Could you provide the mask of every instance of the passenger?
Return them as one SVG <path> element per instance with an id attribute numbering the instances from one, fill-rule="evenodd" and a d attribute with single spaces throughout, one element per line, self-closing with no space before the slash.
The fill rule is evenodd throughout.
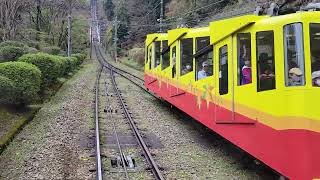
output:
<path id="1" fill-rule="evenodd" d="M 251 64 L 251 61 L 248 59 L 247 58 L 244 62 L 245 64 L 242 69 L 242 81 L 241 83 L 242 85 L 249 84 L 252 82 Z"/>
<path id="2" fill-rule="evenodd" d="M 314 71 L 312 74 L 312 85 L 315 87 L 320 87 L 320 71 Z"/>
<path id="3" fill-rule="evenodd" d="M 198 80 L 203 79 L 209 76 L 208 75 L 209 66 L 207 62 L 203 62 L 202 65 L 202 70 L 198 72 Z"/>
<path id="4" fill-rule="evenodd" d="M 182 73 L 183 75 L 188 73 L 192 71 L 192 66 L 189 64 L 188 63 L 182 71 Z"/>
<path id="5" fill-rule="evenodd" d="M 302 85 L 301 78 L 303 73 L 302 72 L 299 68 L 291 68 L 289 71 L 288 86 L 300 86 Z"/>
<path id="6" fill-rule="evenodd" d="M 176 55 L 174 52 L 172 55 L 172 77 L 175 77 L 176 75 Z"/>
<path id="7" fill-rule="evenodd" d="M 261 53 L 259 56 L 259 69 L 260 75 L 259 73 L 260 88 L 258 89 L 263 90 L 267 90 L 274 89 L 275 87 L 275 75 L 273 70 L 270 65 L 271 62 L 272 64 L 272 57 L 269 57 L 267 53 Z"/>
<path id="8" fill-rule="evenodd" d="M 316 71 L 320 71 L 320 58 L 316 57 L 312 57 L 312 72 Z"/>

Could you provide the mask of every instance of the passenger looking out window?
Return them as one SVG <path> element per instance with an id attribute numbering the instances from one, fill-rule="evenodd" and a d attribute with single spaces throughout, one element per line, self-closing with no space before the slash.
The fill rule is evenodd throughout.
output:
<path id="1" fill-rule="evenodd" d="M 251 62 L 251 37 L 250 33 L 241 33 L 239 34 L 238 35 L 238 85 L 243 85 L 252 83 L 252 79 Z"/>
<path id="2" fill-rule="evenodd" d="M 197 38 L 196 39 L 196 52 L 195 56 L 196 62 L 196 78 L 195 76 L 196 81 L 202 79 L 206 78 L 213 75 L 213 46 L 210 46 L 210 38 L 208 37 L 199 37 Z"/>
<path id="3" fill-rule="evenodd" d="M 207 77 L 208 77 L 209 73 L 209 64 L 207 62 L 203 62 L 202 65 L 202 71 L 201 69 L 198 73 L 198 80 L 203 79 Z"/>
<path id="4" fill-rule="evenodd" d="M 161 46 L 160 41 L 156 41 L 155 44 L 155 59 L 154 63 L 155 63 L 153 68 L 156 68 L 159 64 L 160 66 L 160 60 L 161 52 L 160 54 L 161 50 Z"/>
<path id="5" fill-rule="evenodd" d="M 285 66 L 285 78 L 286 86 L 304 86 L 305 84 L 304 68 L 304 64 L 303 33 L 302 24 L 300 23 L 296 23 L 294 24 L 290 24 L 285 26 L 284 29 L 284 44 Z"/>
<path id="6" fill-rule="evenodd" d="M 273 31 L 267 31 L 263 32 L 257 32 L 256 38 L 257 40 L 257 55 L 258 59 L 257 66 L 257 92 L 262 91 L 275 89 L 275 72 L 274 51 L 274 35 Z"/>
<path id="7" fill-rule="evenodd" d="M 320 24 L 318 24 L 312 23 L 314 24 L 310 24 L 310 40 L 311 58 L 311 62 L 312 80 L 312 85 L 315 87 L 320 87 Z"/>
<path id="8" fill-rule="evenodd" d="M 242 79 L 241 84 L 243 85 L 247 84 L 251 84 L 252 82 L 252 77 L 251 62 L 249 59 L 245 59 L 244 64 L 245 64 L 242 68 Z"/>
<path id="9" fill-rule="evenodd" d="M 289 72 L 288 83 L 287 85 L 290 86 L 301 86 L 301 76 L 303 75 L 302 71 L 298 68 L 294 67 L 296 68 L 291 68 Z"/>
<path id="10" fill-rule="evenodd" d="M 151 71 L 152 67 L 152 47 L 150 47 L 149 49 L 148 56 L 149 68 Z M 152 46 L 151 44 L 150 46 Z"/>
<path id="11" fill-rule="evenodd" d="M 316 71 L 312 73 L 312 85 L 316 87 L 320 87 L 320 71 Z"/>
<path id="12" fill-rule="evenodd" d="M 172 78 L 176 77 L 176 47 L 173 47 L 172 50 Z"/>

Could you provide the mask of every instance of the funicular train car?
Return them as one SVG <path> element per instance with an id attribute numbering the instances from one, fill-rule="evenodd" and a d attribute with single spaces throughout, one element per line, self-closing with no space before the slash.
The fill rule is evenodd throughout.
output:
<path id="1" fill-rule="evenodd" d="M 212 22 L 209 27 L 193 29 L 184 28 L 171 30 L 166 34 L 158 34 L 148 35 L 146 45 L 145 86 L 151 91 L 157 94 L 173 105 L 187 113 L 198 121 L 227 139 L 283 175 L 290 179 L 307 180 L 320 178 L 320 112 L 318 104 L 320 97 L 320 12 L 300 12 L 276 17 L 249 15 Z"/>

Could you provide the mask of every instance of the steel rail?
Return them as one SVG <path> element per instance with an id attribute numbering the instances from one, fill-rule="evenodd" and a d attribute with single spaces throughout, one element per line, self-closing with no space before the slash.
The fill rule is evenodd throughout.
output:
<path id="1" fill-rule="evenodd" d="M 97 180 L 101 180 L 103 179 L 101 158 L 100 145 L 99 128 L 99 86 L 101 75 L 101 73 L 103 69 L 103 67 L 102 66 L 98 73 L 96 82 L 96 86 L 95 107 L 95 135 L 96 153 L 96 162 L 97 164 L 96 169 L 97 175 L 96 173 L 96 178 Z"/>
<path id="2" fill-rule="evenodd" d="M 110 66 L 117 70 L 127 74 L 139 80 L 144 82 L 144 79 L 141 78 L 133 74 L 126 71 L 111 64 L 107 62 L 109 65 Z M 102 53 L 100 47 L 98 47 L 99 51 L 99 54 L 103 57 L 104 57 Z M 104 58 L 102 59 L 106 60 Z"/>
<path id="3" fill-rule="evenodd" d="M 116 70 L 111 66 L 110 68 L 110 65 L 103 56 L 99 48 L 98 53 L 99 51 L 99 56 L 104 60 L 102 61 L 97 55 L 97 58 L 101 64 L 101 65 L 110 70 L 110 73 L 111 79 L 115 93 L 116 93 L 119 100 L 121 106 L 124 112 L 124 114 L 128 120 L 131 127 L 139 144 L 141 147 L 145 155 L 145 157 L 151 167 L 152 171 L 154 175 L 157 180 L 164 180 L 164 179 L 158 166 L 155 162 L 148 148 L 143 139 L 131 116 L 128 110 L 120 93 L 117 87 L 117 84 L 115 80 L 114 73 Z M 95 45 L 95 47 L 97 53 L 97 48 Z M 131 81 L 129 78 L 125 78 L 127 79 Z M 117 73 L 117 74 L 121 75 L 118 73 Z"/>
<path id="4" fill-rule="evenodd" d="M 124 78 L 128 80 L 137 86 L 144 91 L 157 99 L 162 100 L 159 97 L 149 91 L 142 85 L 138 83 L 126 76 L 121 73 L 116 69 L 113 69 L 115 73 L 116 73 Z M 100 56 L 103 60 L 102 62 L 98 57 L 99 62 L 105 67 L 109 69 L 114 68 L 116 67 L 114 66 L 113 66 L 108 62 L 107 61 L 103 55 L 100 50 L 100 48 L 98 48 L 95 46 L 96 53 L 98 51 Z M 123 70 L 121 70 L 127 73 L 125 74 L 130 74 L 130 73 Z"/>
<path id="5" fill-rule="evenodd" d="M 125 115 L 128 120 L 131 127 L 140 145 L 145 154 L 145 157 L 151 166 L 152 170 L 154 175 L 157 180 L 162 180 L 164 179 L 161 173 L 150 152 L 141 135 L 133 120 L 125 104 L 117 86 L 114 75 L 114 70 L 112 69 L 110 69 L 110 73 L 113 86 L 114 90 L 115 91 L 120 102 L 120 104 L 123 110 Z"/>
<path id="6" fill-rule="evenodd" d="M 113 134 L 115 134 L 117 143 L 118 151 L 119 149 L 120 158 L 122 162 L 122 166 L 127 180 L 129 180 L 129 177 L 128 172 L 126 167 L 125 162 L 123 155 L 123 153 L 121 145 L 118 134 L 115 121 L 113 117 L 112 118 L 112 113 L 110 113 L 110 118 L 112 121 L 113 130 Z M 105 94 L 107 94 L 107 86 L 105 83 Z M 109 103 L 109 109 L 111 109 L 111 105 Z M 107 101 L 108 103 L 108 100 Z"/>

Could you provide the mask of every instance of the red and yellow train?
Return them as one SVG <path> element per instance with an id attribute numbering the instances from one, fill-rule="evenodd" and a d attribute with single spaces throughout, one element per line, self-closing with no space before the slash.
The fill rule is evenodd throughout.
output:
<path id="1" fill-rule="evenodd" d="M 290 179 L 307 180 L 320 178 L 320 17 L 320 12 L 301 12 L 279 16 L 264 16 L 248 15 L 217 21 L 211 22 L 209 27 L 199 28 L 183 28 L 170 30 L 166 33 L 158 34 L 151 34 L 147 36 L 145 48 L 145 86 L 150 90 L 197 120 L 280 173 Z"/>

